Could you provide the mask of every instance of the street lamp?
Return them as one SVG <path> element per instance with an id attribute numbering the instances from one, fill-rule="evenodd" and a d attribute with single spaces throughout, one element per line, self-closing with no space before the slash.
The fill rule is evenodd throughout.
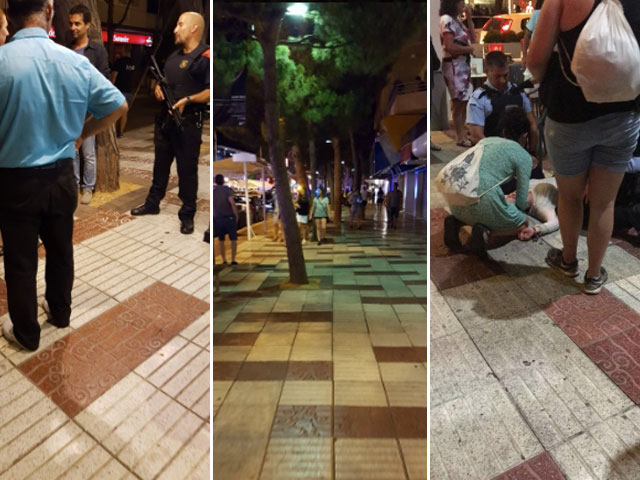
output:
<path id="1" fill-rule="evenodd" d="M 294 3 L 288 6 L 286 14 L 288 15 L 299 16 L 304 16 L 307 14 L 308 8 L 307 4 L 303 3 Z"/>

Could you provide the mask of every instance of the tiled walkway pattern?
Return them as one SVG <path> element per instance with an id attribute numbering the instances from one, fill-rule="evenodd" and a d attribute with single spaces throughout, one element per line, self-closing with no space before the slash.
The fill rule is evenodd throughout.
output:
<path id="1" fill-rule="evenodd" d="M 187 237 L 178 232 L 177 206 L 164 201 L 160 216 L 133 218 L 126 213 L 146 195 L 150 181 L 122 173 L 121 180 L 141 187 L 120 196 L 117 192 L 105 204 L 78 207 L 74 232 L 76 280 L 73 289 L 71 327 L 59 330 L 45 322 L 44 311 L 39 312 L 43 327 L 40 348 L 36 353 L 21 351 L 0 338 L 0 479 L 92 479 L 208 479 L 210 466 L 210 408 L 209 245 L 201 241 L 208 222 L 208 210 L 196 214 L 196 234 Z M 151 170 L 153 155 L 151 127 L 129 132 L 120 145 L 124 152 L 129 146 L 138 148 L 135 159 L 123 157 L 123 161 L 143 171 Z M 5 285 L 0 280 L 0 322 L 7 316 Z M 41 297 L 44 293 L 44 261 L 39 262 L 38 291 Z M 204 151 L 199 176 L 209 178 L 208 153 Z M 207 203 L 209 198 L 206 180 L 202 195 Z"/>
<path id="2" fill-rule="evenodd" d="M 449 252 L 442 241 L 444 203 L 433 187 L 431 191 L 431 394 L 431 479 L 564 479 L 575 480 L 640 478 L 640 373 L 640 256 L 637 249 L 617 239 L 609 246 L 604 263 L 611 278 L 599 296 L 582 295 L 577 283 L 548 268 L 543 260 L 549 247 L 561 247 L 559 232 L 542 238 L 538 243 L 516 241 L 490 252 L 490 261 L 482 262 L 471 256 Z M 583 276 L 586 263 L 586 241 L 581 236 L 578 255 Z M 432 162 L 431 174 L 434 178 L 444 163 Z M 436 138 L 437 142 L 453 153 L 444 138 Z"/>
<path id="3" fill-rule="evenodd" d="M 426 224 L 416 222 L 387 233 L 376 219 L 374 232 L 372 222 L 362 231 L 333 232 L 333 242 L 318 247 L 313 243 L 303 247 L 310 284 L 296 289 L 286 284 L 288 276 L 285 248 L 263 237 L 240 245 L 239 267 L 222 272 L 220 296 L 214 296 L 213 371 L 213 471 L 215 480 L 258 479 L 264 480 L 335 479 L 345 480 L 408 479 L 427 479 L 427 397 L 426 384 L 427 340 L 426 299 L 427 295 Z"/>

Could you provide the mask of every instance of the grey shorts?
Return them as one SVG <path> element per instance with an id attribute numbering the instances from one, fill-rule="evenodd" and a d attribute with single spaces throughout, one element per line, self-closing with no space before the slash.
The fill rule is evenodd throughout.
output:
<path id="1" fill-rule="evenodd" d="M 624 173 L 637 145 L 640 122 L 640 113 L 630 111 L 609 114 L 601 116 L 587 122 L 571 124 L 556 122 L 547 117 L 544 130 L 545 141 L 556 176 L 573 177 L 586 173 L 593 166 L 619 173 Z"/>

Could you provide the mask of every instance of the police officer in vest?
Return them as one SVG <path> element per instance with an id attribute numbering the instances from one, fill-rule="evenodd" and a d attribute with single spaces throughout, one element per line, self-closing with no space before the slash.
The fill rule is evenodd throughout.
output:
<path id="1" fill-rule="evenodd" d="M 180 233 L 191 234 L 194 229 L 193 219 L 196 211 L 196 199 L 198 179 L 197 170 L 204 110 L 210 99 L 210 57 L 209 48 L 201 42 L 205 24 L 202 16 L 194 12 L 185 12 L 179 18 L 174 32 L 176 45 L 181 47 L 170 55 L 165 64 L 164 69 L 169 91 L 176 102 L 173 109 L 179 111 L 183 117 L 183 126 L 181 130 L 170 118 L 170 113 L 165 106 L 156 120 L 154 141 L 155 145 L 155 158 L 152 184 L 144 204 L 131 210 L 132 215 L 158 214 L 160 201 L 165 197 L 172 160 L 176 158 L 179 181 L 179 197 L 183 203 L 178 214 L 181 224 Z M 156 85 L 155 93 L 156 99 L 160 101 L 164 100 L 161 89 Z"/>
<path id="2" fill-rule="evenodd" d="M 525 93 L 517 86 L 509 82 L 509 69 L 507 57 L 503 52 L 495 51 L 486 55 L 485 60 L 487 72 L 487 80 L 484 85 L 474 91 L 467 107 L 467 122 L 471 135 L 471 139 L 475 144 L 485 137 L 494 136 L 500 136 L 498 129 L 498 122 L 502 113 L 509 107 L 517 106 L 524 109 L 530 122 L 530 128 L 528 138 L 528 151 L 534 155 L 538 144 L 538 132 L 536 120 L 532 113 L 531 103 Z M 534 167 L 531 178 L 543 178 L 541 162 L 534 162 Z M 515 179 L 501 186 L 505 194 L 515 191 L 516 184 Z"/>

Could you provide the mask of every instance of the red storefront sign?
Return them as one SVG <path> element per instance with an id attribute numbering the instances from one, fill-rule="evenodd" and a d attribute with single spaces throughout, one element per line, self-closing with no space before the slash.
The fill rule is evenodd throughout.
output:
<path id="1" fill-rule="evenodd" d="M 503 52 L 504 50 L 504 44 L 500 43 L 495 43 L 497 44 L 489 44 L 489 51 L 499 51 Z"/>
<path id="2" fill-rule="evenodd" d="M 126 32 L 121 32 L 115 31 L 113 37 L 113 43 L 125 44 L 151 46 L 153 45 L 153 38 L 151 35 L 145 34 Z M 107 33 L 106 29 L 102 29 L 102 38 L 103 42 L 107 42 Z M 49 38 L 55 38 L 55 32 L 52 26 L 49 32 Z"/>

